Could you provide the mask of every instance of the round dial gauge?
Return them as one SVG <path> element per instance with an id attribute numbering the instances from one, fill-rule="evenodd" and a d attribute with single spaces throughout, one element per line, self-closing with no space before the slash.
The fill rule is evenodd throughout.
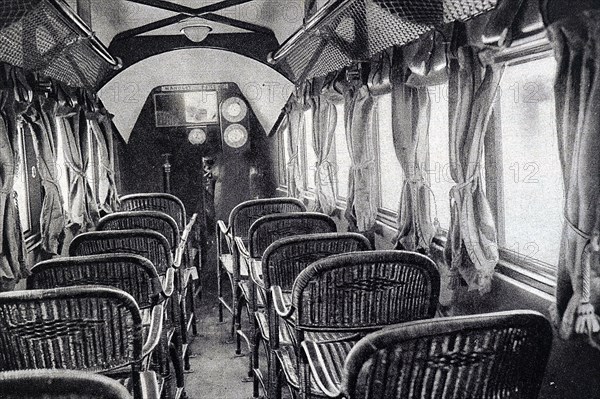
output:
<path id="1" fill-rule="evenodd" d="M 246 116 L 248 109 L 246 104 L 241 98 L 237 97 L 230 97 L 224 101 L 221 108 L 223 117 L 229 122 L 236 123 L 242 121 Z"/>
<path id="2" fill-rule="evenodd" d="M 188 134 L 188 140 L 191 144 L 195 145 L 199 145 L 204 144 L 207 138 L 207 135 L 205 130 L 201 128 L 195 128 L 191 130 L 190 130 Z"/>
<path id="3" fill-rule="evenodd" d="M 245 127 L 239 124 L 234 124 L 227 127 L 224 132 L 224 139 L 226 144 L 230 147 L 235 148 L 239 148 L 246 144 L 248 140 L 248 133 Z"/>

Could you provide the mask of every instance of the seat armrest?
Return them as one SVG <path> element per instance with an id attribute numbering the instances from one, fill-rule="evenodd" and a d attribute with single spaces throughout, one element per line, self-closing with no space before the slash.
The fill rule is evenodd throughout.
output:
<path id="1" fill-rule="evenodd" d="M 193 227 L 196 221 L 198 214 L 194 213 L 191 218 L 189 222 L 186 225 L 183 232 L 181 234 L 180 247 L 185 247 L 190 234 Z"/>
<path id="2" fill-rule="evenodd" d="M 177 269 L 179 269 L 181 265 L 183 257 L 183 255 L 185 251 L 185 247 L 179 246 L 175 249 L 175 253 L 173 257 L 173 264 L 172 266 Z"/>
<path id="3" fill-rule="evenodd" d="M 271 286 L 271 291 L 274 308 L 279 316 L 285 319 L 289 319 L 293 313 L 294 309 L 293 306 L 288 307 L 285 303 L 283 298 L 283 294 L 280 286 Z"/>
<path id="4" fill-rule="evenodd" d="M 302 349 L 307 359 L 311 373 L 317 385 L 327 397 L 334 398 L 341 398 L 341 393 L 339 387 L 334 382 L 329 372 L 329 368 L 325 363 L 321 352 L 319 348 L 319 345 L 311 341 L 303 341 L 301 344 Z"/>
<path id="5" fill-rule="evenodd" d="M 249 274 L 250 278 L 254 284 L 264 291 L 267 291 L 258 269 L 261 267 L 261 263 L 251 259 L 248 265 Z"/>
<path id="6" fill-rule="evenodd" d="M 250 254 L 243 241 L 241 237 L 235 237 L 235 245 L 237 245 L 238 250 L 241 256 L 249 260 L 251 259 Z"/>
<path id="7" fill-rule="evenodd" d="M 142 357 L 143 359 L 150 355 L 155 348 L 158 344 L 160 340 L 162 332 L 163 324 L 164 309 L 162 304 L 153 307 L 151 316 L 151 320 L 150 325 L 148 331 L 148 335 L 142 349 Z"/>
<path id="8" fill-rule="evenodd" d="M 217 225 L 219 229 L 221 234 L 226 235 L 230 234 L 229 233 L 229 229 L 222 220 L 218 220 L 217 223 Z"/>
<path id="9" fill-rule="evenodd" d="M 163 282 L 163 289 L 161 293 L 161 294 L 165 300 L 171 297 L 174 291 L 174 283 L 175 269 L 171 268 L 168 268 Z"/>

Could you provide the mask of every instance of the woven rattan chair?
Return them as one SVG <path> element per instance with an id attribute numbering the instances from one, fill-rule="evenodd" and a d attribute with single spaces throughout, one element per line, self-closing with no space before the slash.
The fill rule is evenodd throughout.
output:
<path id="1" fill-rule="evenodd" d="M 68 370 L 39 369 L 41 370 L 25 370 L 0 372 L 0 394 L 3 399 L 132 399 L 132 397 L 124 386 L 112 379 L 101 375 L 87 372 Z"/>
<path id="2" fill-rule="evenodd" d="M 259 326 L 255 337 L 253 357 L 253 366 L 255 377 L 255 391 L 258 391 L 258 383 L 262 383 L 263 389 L 270 391 L 268 396 L 272 398 L 278 395 L 276 390 L 277 362 L 275 358 L 275 351 L 279 348 L 280 336 L 283 344 L 291 344 L 289 333 L 285 327 L 279 325 L 279 320 L 272 305 L 271 292 L 271 285 L 279 287 L 286 303 L 290 303 L 292 286 L 298 274 L 313 262 L 335 254 L 360 251 L 371 250 L 371 244 L 364 236 L 356 233 L 326 233 L 320 234 L 299 235 L 280 239 L 271 244 L 265 251 L 262 257 L 262 280 L 252 272 L 251 276 L 258 288 L 259 292 L 263 292 L 265 303 L 264 311 L 254 312 Z M 259 360 L 258 347 L 261 338 L 267 350 L 268 371 L 269 377 L 266 385 L 259 368 Z"/>
<path id="3" fill-rule="evenodd" d="M 163 285 L 153 264 L 147 259 L 139 255 L 122 253 L 84 256 L 64 257 L 56 258 L 40 262 L 32 267 L 31 274 L 27 280 L 27 289 L 47 289 L 63 287 L 86 285 L 94 285 L 111 286 L 125 291 L 135 299 L 142 314 L 142 319 L 145 326 L 149 325 L 153 307 L 170 299 L 174 289 L 172 267 L 167 272 L 167 276 Z M 162 339 L 155 353 L 155 360 L 163 377 L 168 378 L 170 374 L 169 355 L 169 325 L 163 327 Z M 183 390 L 183 370 L 177 370 L 177 389 Z M 177 366 L 179 361 L 175 358 L 172 363 Z"/>
<path id="4" fill-rule="evenodd" d="M 135 398 L 159 398 L 159 383 L 156 374 L 146 369 L 147 359 L 159 342 L 162 326 L 162 306 L 158 305 L 153 310 L 151 326 L 144 337 L 141 312 L 135 301 L 129 294 L 114 288 L 95 286 L 80 286 L 43 290 L 16 291 L 0 294 L 0 371 L 36 369 L 67 369 L 88 371 L 108 375 L 121 380 L 130 390 Z"/>
<path id="5" fill-rule="evenodd" d="M 164 193 L 135 193 L 120 197 L 121 207 L 121 211 L 160 211 L 172 217 L 175 221 L 180 231 L 184 231 L 187 221 L 186 210 L 181 200 L 172 194 Z"/>
<path id="6" fill-rule="evenodd" d="M 184 337 L 186 344 L 190 328 L 195 335 L 197 331 L 196 325 L 197 319 L 195 311 L 194 289 L 190 285 L 192 276 L 187 265 L 182 265 L 187 247 L 186 243 L 182 239 L 176 222 L 171 216 L 159 211 L 126 211 L 112 213 L 101 218 L 98 223 L 97 229 L 101 231 L 114 230 L 141 229 L 148 229 L 161 233 L 169 242 L 173 258 L 174 266 L 182 272 L 178 273 L 179 278 L 178 287 L 181 287 L 181 299 L 182 313 L 185 318 L 182 321 L 186 327 Z M 184 238 L 187 239 L 188 231 Z"/>
<path id="7" fill-rule="evenodd" d="M 337 228 L 334 220 L 325 214 L 313 212 L 298 212 L 294 213 L 280 213 L 263 216 L 254 222 L 248 230 L 248 246 L 237 236 L 236 245 L 240 253 L 241 264 L 251 274 L 260 275 L 262 270 L 261 262 L 262 256 L 267 247 L 277 240 L 283 238 L 298 235 L 336 232 Z M 251 332 L 251 337 L 255 336 L 258 327 L 254 315 L 258 307 L 264 307 L 264 299 L 259 293 L 257 297 L 254 285 L 250 279 L 242 279 L 238 284 L 238 309 L 236 330 L 239 347 L 240 337 L 245 337 L 251 349 L 253 345 L 241 328 L 241 314 L 244 306 L 248 307 L 252 327 Z M 258 276 L 253 280 L 259 280 Z M 252 366 L 249 373 L 252 374 Z"/>
<path id="8" fill-rule="evenodd" d="M 324 352 L 321 345 L 308 341 L 303 342 L 303 348 L 319 387 L 331 398 L 366 399 L 418 398 L 445 399 L 534 399 L 538 396 L 552 343 L 552 329 L 550 324 L 541 314 L 531 311 L 510 311 L 496 313 L 445 318 L 399 324 L 368 335 L 360 341 L 348 352 L 338 354 L 340 360 L 346 362 L 333 367 L 323 360 Z"/>
<path id="9" fill-rule="evenodd" d="M 173 298 L 166 305 L 168 318 L 165 328 L 167 336 L 167 342 L 173 342 L 179 357 L 183 363 L 187 355 L 188 346 L 184 337 L 186 326 L 182 314 L 180 301 L 181 293 L 180 280 L 177 275 L 177 269 L 173 268 L 173 260 L 168 241 L 162 234 L 148 229 L 133 229 L 129 230 L 117 230 L 86 232 L 75 237 L 70 243 L 69 250 L 69 256 L 81 256 L 105 254 L 124 253 L 136 254 L 149 260 L 156 268 L 158 275 L 168 280 L 170 274 L 175 270 L 175 286 Z M 175 367 L 178 389 L 183 389 L 183 375 L 178 372 L 182 366 L 176 362 Z"/>
<path id="10" fill-rule="evenodd" d="M 181 264 L 187 272 L 181 276 L 186 282 L 191 278 L 195 281 L 197 286 L 195 291 L 186 296 L 188 303 L 184 302 L 188 323 L 193 330 L 195 335 L 197 331 L 196 318 L 192 313 L 195 308 L 194 296 L 196 293 L 200 296 L 202 291 L 200 275 L 202 271 L 201 257 L 199 253 L 199 248 L 194 248 L 191 241 L 187 239 L 197 219 L 197 214 L 195 214 L 188 220 L 185 208 L 182 201 L 177 197 L 168 193 L 136 193 L 134 194 L 125 195 L 120 198 L 122 211 L 157 211 L 162 212 L 172 217 L 176 223 L 181 236 L 180 245 L 180 249 L 174 258 L 176 264 Z M 199 261 L 194 262 L 195 258 Z"/>
<path id="11" fill-rule="evenodd" d="M 426 256 L 417 253 L 404 251 L 364 251 L 331 256 L 313 263 L 301 272 L 294 282 L 290 304 L 286 303 L 280 287 L 272 286 L 273 303 L 277 312 L 291 328 L 292 345 L 280 345 L 276 354 L 290 391 L 303 397 L 325 397 L 324 393 L 310 376 L 305 356 L 300 356 L 300 345 L 306 338 L 320 343 L 327 367 L 337 367 L 339 354 L 349 350 L 358 339 L 367 334 L 392 324 L 429 318 L 435 315 L 439 295 L 440 275 L 434 262 Z M 344 339 L 340 339 L 331 333 L 345 333 Z"/>
<path id="12" fill-rule="evenodd" d="M 263 216 L 276 213 L 299 212 L 306 212 L 306 207 L 300 200 L 293 198 L 274 198 L 270 199 L 256 199 L 243 202 L 236 206 L 230 213 L 227 226 L 223 220 L 217 221 L 216 230 L 217 264 L 217 286 L 219 306 L 219 322 L 223 322 L 223 308 L 227 309 L 232 315 L 231 332 L 233 336 L 239 323 L 237 316 L 238 312 L 237 297 L 238 284 L 240 280 L 248 279 L 248 270 L 240 270 L 239 252 L 234 240 L 239 237 L 243 242 L 247 242 L 249 228 L 256 220 Z M 223 277 L 224 273 L 228 277 L 231 287 L 231 301 L 225 300 L 223 292 Z M 236 354 L 241 355 L 241 350 L 238 339 L 236 347 Z"/>

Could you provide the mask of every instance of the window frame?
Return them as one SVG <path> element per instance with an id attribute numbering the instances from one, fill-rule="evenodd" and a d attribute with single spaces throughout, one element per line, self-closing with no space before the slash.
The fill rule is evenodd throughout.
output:
<path id="1" fill-rule="evenodd" d="M 40 220 L 43 204 L 44 194 L 42 185 L 38 170 L 37 157 L 35 150 L 34 135 L 31 126 L 25 126 L 25 122 L 17 124 L 17 130 L 19 150 L 17 151 L 19 158 L 16 167 L 22 169 L 21 172 L 24 177 L 24 189 L 26 209 L 18 208 L 19 214 L 26 212 L 28 223 L 27 229 L 21 226 L 23 236 L 25 240 L 26 247 L 30 249 L 41 242 L 41 227 Z M 14 187 L 12 191 L 16 191 Z"/>
<path id="2" fill-rule="evenodd" d="M 504 229 L 503 204 L 504 198 L 504 190 L 502 166 L 502 141 L 501 112 L 499 98 L 496 98 L 484 143 L 485 157 L 484 155 L 486 194 L 496 223 L 499 243 L 503 241 Z M 553 294 L 556 286 L 555 282 L 557 270 L 557 265 L 551 265 L 545 262 L 530 258 L 499 246 L 499 252 L 500 260 L 495 271 L 548 294 Z M 554 56 L 550 43 L 546 38 L 542 37 L 512 47 L 497 54 L 493 62 L 498 65 L 518 65 Z"/>

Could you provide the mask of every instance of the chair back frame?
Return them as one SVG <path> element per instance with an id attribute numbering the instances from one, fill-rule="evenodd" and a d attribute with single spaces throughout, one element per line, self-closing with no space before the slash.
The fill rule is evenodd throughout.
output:
<path id="1" fill-rule="evenodd" d="M 436 265 L 430 258 L 414 252 L 389 250 L 391 251 L 367 251 L 335 255 L 315 262 L 301 272 L 296 279 L 292 291 L 292 305 L 297 311 L 296 328 L 301 333 L 298 343 L 303 340 L 303 331 L 346 331 L 367 332 L 377 330 L 387 325 L 434 317 L 437 308 L 440 286 L 440 275 Z"/>
<path id="2" fill-rule="evenodd" d="M 551 347 L 553 334 L 550 322 L 541 314 L 531 311 L 509 311 L 486 314 L 444 318 L 412 322 L 386 328 L 365 337 L 354 346 L 347 357 L 342 375 L 341 390 L 344 397 L 358 399 L 381 398 L 420 398 L 447 399 L 470 398 L 513 398 L 534 399 L 538 397 Z"/>
<path id="3" fill-rule="evenodd" d="M 184 231 L 187 221 L 187 217 L 185 207 L 182 201 L 174 195 L 167 193 L 134 193 L 120 197 L 121 206 L 121 210 L 126 211 L 140 211 L 149 210 L 160 211 L 172 217 L 176 222 L 180 231 Z"/>
<path id="4" fill-rule="evenodd" d="M 80 234 L 71 241 L 69 248 L 69 256 L 76 256 L 115 253 L 125 252 L 140 255 L 150 260 L 155 267 L 159 275 L 164 275 L 169 267 L 173 266 L 173 260 L 168 241 L 162 234 L 151 230 L 141 229 L 132 229 L 130 230 L 120 230 L 98 231 L 88 232 Z"/>
<path id="5" fill-rule="evenodd" d="M 175 251 L 179 245 L 180 239 L 180 231 L 175 220 L 166 213 L 159 211 L 121 211 L 106 215 L 99 220 L 97 227 L 98 231 L 115 230 L 148 229 L 161 233 L 166 238 L 170 245 L 171 251 Z"/>
<path id="6" fill-rule="evenodd" d="M 250 227 L 248 234 L 248 250 L 251 258 L 260 259 L 269 245 L 282 238 L 300 235 L 324 233 L 334 233 L 338 230 L 335 221 L 329 216 L 321 213 L 313 212 L 297 212 L 295 213 L 280 213 L 263 216 L 254 222 Z"/>
<path id="7" fill-rule="evenodd" d="M 38 263 L 32 267 L 31 274 L 27 280 L 27 289 L 49 289 L 53 288 L 86 285 L 92 285 L 111 286 L 122 290 L 132 295 L 140 309 L 149 309 L 159 302 L 162 289 L 158 274 L 153 264 L 146 258 L 136 254 L 123 253 L 82 256 L 63 257 L 46 260 Z"/>
<path id="8" fill-rule="evenodd" d="M 45 369 L 71 369 L 105 373 L 130 365 L 134 396 L 139 399 L 141 392 L 141 376 L 143 343 L 142 320 L 140 311 L 134 299 L 125 292 L 111 287 L 91 286 L 80 286 L 41 290 L 15 291 L 0 294 L 0 370 Z"/>

